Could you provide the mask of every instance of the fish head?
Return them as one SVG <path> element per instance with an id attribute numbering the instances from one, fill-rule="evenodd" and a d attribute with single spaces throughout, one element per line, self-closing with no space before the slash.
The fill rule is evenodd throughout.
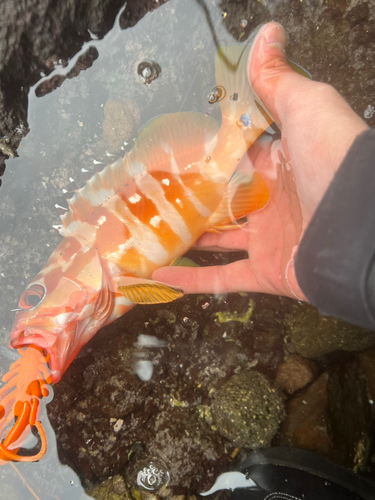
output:
<path id="1" fill-rule="evenodd" d="M 100 327 L 104 325 L 113 305 L 113 295 L 107 286 L 105 273 L 96 249 L 81 249 L 76 252 L 67 252 L 67 242 L 63 240 L 53 253 L 45 266 L 41 271 L 22 293 L 10 337 L 10 346 L 14 348 L 32 344 L 42 348 L 49 354 L 49 365 L 53 382 L 57 382 L 78 353 L 82 346 L 88 342 Z"/>

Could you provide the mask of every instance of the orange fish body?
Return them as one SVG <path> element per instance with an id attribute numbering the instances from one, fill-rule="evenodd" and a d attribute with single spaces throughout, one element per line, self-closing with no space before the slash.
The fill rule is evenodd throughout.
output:
<path id="1" fill-rule="evenodd" d="M 93 177 L 69 202 L 69 210 L 62 218 L 61 234 L 65 237 L 52 254 L 45 266 L 22 294 L 11 334 L 10 345 L 16 347 L 33 344 L 46 350 L 49 355 L 49 365 L 53 381 L 57 382 L 82 347 L 103 326 L 119 317 L 136 304 L 169 302 L 183 295 L 181 291 L 150 280 L 151 273 L 159 267 L 167 265 L 187 251 L 203 233 L 213 227 L 219 227 L 263 206 L 268 198 L 267 186 L 257 174 L 234 174 L 237 165 L 250 146 L 271 121 L 257 104 L 247 81 L 246 72 L 248 47 L 238 45 L 219 50 L 216 59 L 216 82 L 225 92 L 221 101 L 222 123 L 220 127 L 212 117 L 197 113 L 180 113 L 161 116 L 150 122 L 140 133 L 132 150 L 125 157 Z"/>

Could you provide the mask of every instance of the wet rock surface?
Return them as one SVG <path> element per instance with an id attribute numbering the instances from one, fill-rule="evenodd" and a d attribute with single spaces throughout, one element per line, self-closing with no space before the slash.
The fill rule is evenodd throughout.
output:
<path id="1" fill-rule="evenodd" d="M 90 342 L 87 355 L 73 362 L 61 382 L 55 386 L 55 398 L 46 408 L 56 433 L 60 458 L 78 472 L 86 485 L 95 484 L 117 473 L 124 478 L 128 492 L 137 487 L 137 476 L 148 461 L 159 460 L 165 465 L 170 478 L 164 497 L 194 491 L 204 491 L 211 487 L 217 474 L 233 467 L 233 456 L 243 457 L 246 451 L 271 444 L 302 448 L 320 454 L 357 471 L 367 472 L 371 462 L 373 420 L 368 390 L 372 382 L 373 350 L 361 352 L 361 365 L 368 368 L 359 368 L 359 355 L 353 354 L 317 358 L 313 361 L 287 352 L 293 348 L 288 342 L 288 325 L 284 318 L 293 308 L 293 300 L 250 294 L 234 294 L 214 299 L 209 296 L 189 296 L 162 309 L 158 306 L 138 307 L 102 331 Z M 152 380 L 142 382 L 135 373 L 139 359 L 152 363 Z M 139 335 L 151 335 L 158 339 L 159 347 L 142 347 Z M 284 397 L 273 391 L 273 386 L 280 378 L 280 373 L 288 374 L 279 385 L 284 391 Z M 203 256 L 201 264 L 207 264 L 207 256 Z M 285 403 L 286 417 L 282 411 Z"/>
<path id="2" fill-rule="evenodd" d="M 357 360 L 338 366 L 332 366 L 329 372 L 328 391 L 328 409 L 331 425 L 331 431 L 333 438 L 335 460 L 347 467 L 351 468 L 355 471 L 366 471 L 372 442 L 372 438 L 374 418 L 368 393 L 369 381 L 365 376 Z"/>
<path id="3" fill-rule="evenodd" d="M 0 124 L 1 136 L 7 136 L 10 140 L 10 147 L 15 151 L 24 135 L 28 133 L 27 114 L 27 95 L 29 87 L 38 81 L 42 72 L 46 74 L 50 73 L 59 60 L 66 60 L 77 52 L 84 42 L 91 38 L 89 31 L 102 37 L 112 26 L 116 13 L 123 2 L 119 0 L 114 2 L 91 0 L 80 2 L 80 8 L 73 2 L 41 0 L 31 0 L 24 2 L 5 0 L 2 4 L 2 14 L 0 24 Z M 2 160 L 10 154 L 3 152 Z"/>
<path id="4" fill-rule="evenodd" d="M 219 389 L 211 406 L 211 412 L 218 432 L 231 441 L 237 446 L 254 449 L 271 445 L 272 440 L 285 416 L 284 406 L 281 396 L 264 376 L 255 371 L 246 371 L 237 375 L 233 375 L 230 380 Z"/>
<path id="5" fill-rule="evenodd" d="M 318 372 L 318 369 L 315 363 L 296 354 L 292 354 L 286 358 L 284 362 L 279 365 L 275 380 L 275 385 L 286 392 L 288 394 L 292 394 L 308 385 L 315 379 Z"/>
<path id="6" fill-rule="evenodd" d="M 286 405 L 287 418 L 281 427 L 278 442 L 279 446 L 290 446 L 304 449 L 327 456 L 333 449 L 333 443 L 329 428 L 328 407 L 328 396 L 327 392 L 328 374 L 324 372 L 319 378 L 300 394 L 291 399 Z"/>
<path id="7" fill-rule="evenodd" d="M 282 360 L 282 338 L 279 332 L 266 332 L 269 320 L 251 322 L 258 316 L 258 299 L 246 294 L 237 294 L 214 300 L 208 296 L 192 296 L 168 305 L 168 310 L 157 306 L 134 309 L 125 317 L 106 328 L 90 342 L 88 355 L 74 361 L 62 380 L 55 387 L 55 397 L 48 407 L 49 416 L 57 434 L 57 439 L 62 459 L 77 470 L 89 481 L 96 481 L 118 473 L 125 474 L 131 487 L 135 487 L 134 479 L 140 464 L 156 456 L 167 465 L 170 476 L 169 487 L 175 492 L 210 487 L 216 468 L 228 463 L 236 444 L 220 435 L 218 422 L 214 428 L 204 417 L 205 409 L 211 405 L 214 396 L 230 377 L 239 377 L 238 409 L 242 398 L 250 398 L 254 390 L 248 378 L 244 388 L 241 379 L 243 374 L 257 381 L 257 421 L 251 425 L 270 428 L 258 434 L 257 446 L 265 446 L 270 440 L 282 415 L 282 403 L 263 375 L 248 370 L 255 366 L 271 377 L 275 370 L 275 356 L 269 356 L 268 347 L 272 343 L 279 346 L 277 360 Z M 134 372 L 140 359 L 150 361 L 153 369 L 152 379 L 147 382 L 142 382 Z M 141 348 L 138 341 L 140 335 L 155 335 L 163 347 Z M 268 334 L 269 342 L 263 344 L 257 340 Z M 249 409 L 249 420 L 253 422 L 253 413 Z M 228 310 L 236 310 L 237 314 L 228 315 Z M 266 391 L 269 399 L 261 403 Z M 249 407 L 254 408 L 255 402 L 249 402 Z M 268 414 L 270 407 L 274 413 Z"/>
<path id="8" fill-rule="evenodd" d="M 86 52 L 79 56 L 76 63 L 72 69 L 65 75 L 58 74 L 54 75 L 49 78 L 45 79 L 36 87 L 35 91 L 36 97 L 42 97 L 55 90 L 61 86 L 66 79 L 70 79 L 75 77 L 79 75 L 81 71 L 83 71 L 91 67 L 94 62 L 99 56 L 97 49 L 94 47 L 89 47 Z M 66 64 L 66 61 L 62 64 L 63 68 Z"/>
<path id="9" fill-rule="evenodd" d="M 315 358 L 334 351 L 356 351 L 370 347 L 375 344 L 375 332 L 363 329 L 342 321 L 320 315 L 316 309 L 296 302 L 292 306 L 292 311 L 286 316 L 286 321 L 288 332 L 288 338 L 295 351 L 301 355 L 308 358 Z"/>
<path id="10" fill-rule="evenodd" d="M 375 348 L 372 348 L 362 352 L 359 357 L 361 367 L 362 371 L 365 375 L 368 385 L 369 394 L 370 398 L 370 402 L 373 406 L 375 399 Z"/>
<path id="11" fill-rule="evenodd" d="M 29 0 L 25 2 L 5 0 L 2 3 L 2 13 L 0 24 L 0 139 L 6 139 L 6 147 L 1 147 L 4 141 L 0 143 L 0 177 L 5 167 L 4 160 L 10 156 L 14 156 L 22 138 L 29 132 L 27 119 L 28 93 L 30 86 L 34 85 L 42 76 L 50 74 L 56 66 L 65 67 L 68 60 L 78 52 L 84 43 L 92 39 L 102 38 L 111 29 L 120 7 L 124 5 L 124 0 L 94 0 L 72 1 Z M 92 65 L 97 56 L 93 48 L 89 48 L 85 54 L 80 57 L 72 71 L 67 76 L 55 75 L 38 86 L 37 95 L 40 97 L 49 93 L 60 86 L 66 78 L 72 78 Z M 127 2 L 127 8 L 121 21 L 122 29 L 135 26 L 146 13 L 159 7 L 166 0 L 135 0 Z"/>
<path id="12" fill-rule="evenodd" d="M 356 355 L 340 363 L 335 363 L 308 387 L 289 400 L 286 404 L 287 417 L 280 427 L 280 433 L 277 439 L 277 445 L 302 448 L 322 455 L 356 472 L 368 473 L 372 478 L 370 455 L 373 448 L 373 426 L 374 422 L 373 401 L 369 397 L 369 389 L 372 383 L 371 376 L 366 376 Z M 368 358 L 372 354 L 364 352 L 359 357 Z"/>
<path id="13" fill-rule="evenodd" d="M 88 489 L 88 493 L 97 500 L 128 500 L 132 497 L 128 493 L 123 477 L 120 475 L 115 475 L 114 477 L 109 479 L 105 481 L 101 484 L 97 486 Z"/>

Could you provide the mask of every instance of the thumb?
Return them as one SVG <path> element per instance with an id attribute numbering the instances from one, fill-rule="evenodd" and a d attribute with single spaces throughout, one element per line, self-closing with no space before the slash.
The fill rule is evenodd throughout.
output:
<path id="1" fill-rule="evenodd" d="M 305 210 L 304 217 L 309 220 L 330 182 L 334 174 L 357 135 L 368 128 L 334 88 L 326 84 L 313 81 L 297 73 L 288 65 L 285 54 L 286 35 L 284 29 L 278 23 L 272 22 L 263 26 L 255 38 L 249 55 L 248 66 L 249 80 L 254 92 L 260 100 L 272 118 L 276 121 L 282 132 L 284 151 L 293 168 L 299 197 Z"/>
<path id="2" fill-rule="evenodd" d="M 262 27 L 255 38 L 249 55 L 248 68 L 248 72 L 249 80 L 254 92 L 272 117 L 280 126 L 284 119 L 287 113 L 288 103 L 288 96 L 293 95 L 292 89 L 298 88 L 302 85 L 309 85 L 311 82 L 301 75 L 292 70 L 287 62 L 285 54 L 286 34 L 284 28 L 279 24 L 275 22 L 271 22 Z"/>

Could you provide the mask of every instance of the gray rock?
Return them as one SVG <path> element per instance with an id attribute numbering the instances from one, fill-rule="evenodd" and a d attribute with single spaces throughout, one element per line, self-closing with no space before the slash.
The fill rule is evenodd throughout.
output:
<path id="1" fill-rule="evenodd" d="M 48 75 L 57 63 L 65 61 L 77 53 L 83 44 L 91 38 L 90 32 L 101 38 L 111 27 L 123 0 L 94 0 L 70 1 L 32 0 L 20 1 L 4 0 L 1 5 L 2 14 L 0 20 L 0 136 L 9 139 L 8 147 L 14 154 L 22 138 L 28 133 L 27 112 L 29 87 L 39 80 L 42 74 Z M 11 155 L 7 149 L 0 154 L 0 162 L 6 157 Z"/>

